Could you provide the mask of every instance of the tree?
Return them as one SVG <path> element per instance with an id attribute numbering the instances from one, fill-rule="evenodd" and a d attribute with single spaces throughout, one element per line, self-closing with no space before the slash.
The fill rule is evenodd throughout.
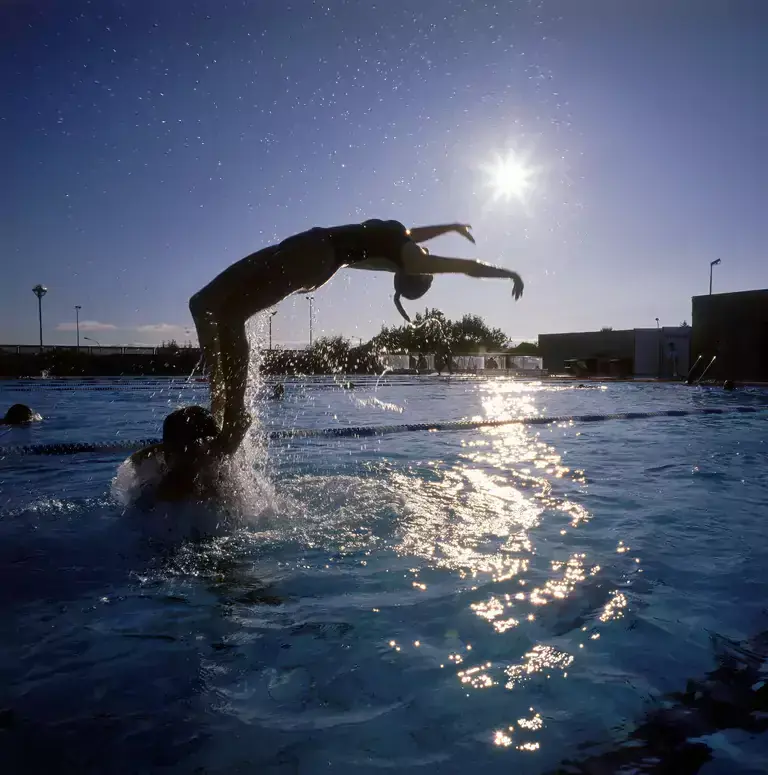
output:
<path id="1" fill-rule="evenodd" d="M 499 351 L 503 349 L 508 338 L 501 329 L 489 327 L 481 317 L 476 315 L 466 315 L 459 321 L 451 321 L 438 309 L 426 309 L 423 314 L 419 313 L 414 317 L 413 324 L 394 327 L 383 326 L 381 332 L 370 342 L 375 348 L 393 353 L 415 353 L 462 354 L 478 352 Z"/>
<path id="2" fill-rule="evenodd" d="M 341 335 L 321 337 L 314 341 L 310 349 L 311 358 L 318 371 L 323 372 L 329 370 L 333 372 L 343 372 L 347 367 L 351 346 L 350 341 Z"/>
<path id="3" fill-rule="evenodd" d="M 450 339 L 451 322 L 447 320 L 441 311 L 434 309 L 426 309 L 424 314 L 419 313 L 414 316 L 413 324 L 394 327 L 382 326 L 381 332 L 371 340 L 371 344 L 378 349 L 393 353 L 400 353 L 417 352 L 421 353 L 434 352 L 438 347 L 446 345 Z"/>
<path id="4" fill-rule="evenodd" d="M 462 352 L 498 351 L 503 349 L 507 341 L 507 336 L 500 328 L 490 328 L 480 316 L 467 314 L 459 321 L 452 324 L 452 331 L 453 349 Z"/>

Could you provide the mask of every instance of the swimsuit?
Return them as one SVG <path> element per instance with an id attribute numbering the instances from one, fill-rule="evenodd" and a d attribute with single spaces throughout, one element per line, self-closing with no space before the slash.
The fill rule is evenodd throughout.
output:
<path id="1" fill-rule="evenodd" d="M 317 227 L 288 238 L 278 245 L 277 249 L 293 247 L 295 242 L 306 240 L 316 244 L 318 240 L 325 241 L 331 245 L 337 258 L 339 268 L 345 267 L 360 261 L 377 258 L 389 260 L 399 267 L 402 247 L 410 241 L 406 227 L 400 222 L 393 220 L 385 221 L 374 219 L 358 224 L 352 224 L 334 227 Z"/>

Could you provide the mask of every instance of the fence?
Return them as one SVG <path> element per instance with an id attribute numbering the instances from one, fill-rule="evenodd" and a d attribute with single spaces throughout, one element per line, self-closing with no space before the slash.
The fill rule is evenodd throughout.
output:
<path id="1" fill-rule="evenodd" d="M 37 345 L 16 345 L 0 344 L 0 353 L 15 355 L 33 355 L 41 353 L 51 353 L 55 352 L 66 353 L 79 353 L 93 356 L 104 355 L 150 355 L 167 354 L 175 352 L 188 352 L 200 356 L 200 348 L 181 348 L 126 346 L 82 346 L 78 347 L 74 345 L 45 345 L 41 348 Z"/>
<path id="2" fill-rule="evenodd" d="M 201 349 L 193 347 L 171 348 L 166 347 L 116 346 L 43 345 L 18 345 L 0 344 L 0 357 L 7 366 L 3 370 L 13 372 L 20 362 L 26 363 L 28 369 L 52 369 L 55 373 L 66 367 L 82 368 L 82 359 L 111 356 L 113 360 L 101 362 L 105 369 L 110 362 L 117 369 L 115 357 L 123 356 L 126 360 L 121 367 L 133 370 L 132 363 L 138 368 L 150 358 L 170 359 L 170 364 L 176 366 L 197 362 L 201 356 Z M 377 365 L 392 371 L 407 371 L 428 372 L 437 370 L 444 371 L 471 372 L 491 371 L 506 372 L 527 372 L 531 375 L 541 370 L 541 359 L 537 357 L 510 355 L 506 353 L 475 355 L 452 355 L 450 370 L 445 363 L 439 365 L 434 354 L 399 354 L 384 353 L 373 356 L 372 369 L 378 371 Z M 292 358 L 298 363 L 305 361 L 309 355 L 308 349 L 276 349 L 264 352 L 269 364 L 270 356 L 274 366 Z M 41 364 L 38 357 L 50 362 Z"/>

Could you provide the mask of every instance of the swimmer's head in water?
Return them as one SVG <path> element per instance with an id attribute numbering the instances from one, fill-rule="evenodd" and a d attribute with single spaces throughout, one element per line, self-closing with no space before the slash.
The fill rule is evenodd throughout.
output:
<path id="1" fill-rule="evenodd" d="M 406 274 L 402 272 L 397 272 L 394 278 L 395 295 L 394 299 L 396 307 L 405 320 L 410 322 L 410 318 L 404 310 L 400 301 L 401 296 L 411 300 L 416 300 L 424 296 L 430 288 L 434 279 L 432 275 L 422 274 Z"/>
<path id="2" fill-rule="evenodd" d="M 163 425 L 163 443 L 166 459 L 191 461 L 208 453 L 211 445 L 219 435 L 218 427 L 214 418 L 210 412 L 201 406 L 188 406 L 174 411 L 165 418 Z"/>
<path id="3" fill-rule="evenodd" d="M 20 425 L 30 423 L 39 419 L 39 416 L 29 407 L 23 404 L 18 403 L 11 406 L 7 411 L 2 422 L 11 425 Z"/>

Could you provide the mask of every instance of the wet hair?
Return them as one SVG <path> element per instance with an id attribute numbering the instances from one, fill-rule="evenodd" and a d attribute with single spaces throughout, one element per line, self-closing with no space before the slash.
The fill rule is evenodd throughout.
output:
<path id="1" fill-rule="evenodd" d="M 3 422 L 6 424 L 14 425 L 30 423 L 36 419 L 36 413 L 29 407 L 23 404 L 18 403 L 11 406 L 7 411 L 4 417 Z"/>
<path id="2" fill-rule="evenodd" d="M 187 406 L 170 413 L 165 419 L 163 425 L 163 444 L 170 451 L 178 454 L 189 453 L 194 453 L 203 443 L 215 440 L 219 434 L 218 426 L 212 414 L 202 406 Z"/>
<path id="3" fill-rule="evenodd" d="M 404 310 L 400 301 L 401 296 L 411 300 L 415 300 L 424 296 L 430 288 L 434 279 L 432 275 L 426 274 L 407 274 L 403 272 L 397 272 L 394 277 L 394 281 L 395 293 L 394 302 L 398 310 L 405 320 L 410 322 L 410 318 Z"/>

